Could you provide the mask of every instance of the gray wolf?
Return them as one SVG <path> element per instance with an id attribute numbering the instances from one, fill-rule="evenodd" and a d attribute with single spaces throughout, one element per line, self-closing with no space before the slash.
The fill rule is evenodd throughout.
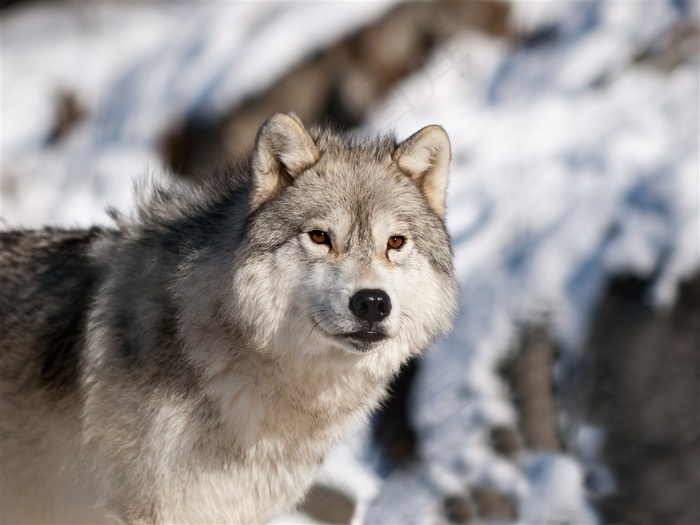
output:
<path id="1" fill-rule="evenodd" d="M 10 231 L 0 232 L 0 371 L 1 375 L 0 434 L 0 506 L 3 523 L 264 523 L 301 501 L 325 453 L 349 425 L 362 419 L 381 402 L 390 379 L 404 363 L 451 329 L 458 297 L 449 238 L 443 222 L 451 145 L 442 127 L 427 126 L 400 144 L 391 136 L 368 139 L 303 125 L 293 114 L 276 114 L 262 126 L 247 164 L 214 174 L 200 183 L 151 181 L 137 188 L 138 210 L 130 217 L 114 214 L 118 229 Z"/>

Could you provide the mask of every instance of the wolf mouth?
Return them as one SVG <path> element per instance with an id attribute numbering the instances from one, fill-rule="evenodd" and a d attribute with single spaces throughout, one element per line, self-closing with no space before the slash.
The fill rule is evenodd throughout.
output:
<path id="1" fill-rule="evenodd" d="M 377 330 L 359 330 L 355 332 L 339 333 L 333 333 L 324 329 L 319 323 L 316 323 L 316 327 L 329 338 L 351 344 L 362 349 L 367 349 L 375 343 L 382 341 L 388 337 L 384 332 Z"/>
<path id="2" fill-rule="evenodd" d="M 340 335 L 340 337 L 353 341 L 357 341 L 362 343 L 367 344 L 375 343 L 381 341 L 387 337 L 384 333 L 376 331 L 362 331 L 360 332 L 354 332 Z"/>
<path id="3" fill-rule="evenodd" d="M 369 330 L 371 331 L 361 331 L 337 335 L 337 339 L 341 340 L 347 344 L 348 342 L 356 350 L 362 352 L 366 352 L 371 350 L 375 344 L 387 338 L 387 335 L 381 332 Z"/>
<path id="4" fill-rule="evenodd" d="M 357 349 L 363 351 L 369 350 L 374 344 L 384 340 L 388 337 L 385 333 L 374 330 L 360 331 L 337 334 L 333 334 L 321 328 L 321 331 L 328 337 L 337 341 L 341 341 L 346 344 L 350 344 Z"/>

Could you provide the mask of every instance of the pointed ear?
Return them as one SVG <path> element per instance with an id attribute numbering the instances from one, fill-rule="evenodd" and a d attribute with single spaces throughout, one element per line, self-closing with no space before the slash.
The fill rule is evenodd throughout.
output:
<path id="1" fill-rule="evenodd" d="M 251 208 L 255 209 L 263 203 L 277 195 L 282 189 L 291 183 L 296 176 L 316 163 L 320 157 L 320 151 L 298 118 L 293 113 L 287 114 L 279 113 L 268 119 L 263 125 L 258 133 L 251 159 L 252 186 L 251 191 Z"/>
<path id="2" fill-rule="evenodd" d="M 449 167 L 451 156 L 450 142 L 446 132 L 441 126 L 432 125 L 423 128 L 403 142 L 399 144 L 393 155 L 393 159 L 401 170 L 415 181 L 422 192 L 429 206 L 443 219 L 445 214 L 445 204 Z"/>

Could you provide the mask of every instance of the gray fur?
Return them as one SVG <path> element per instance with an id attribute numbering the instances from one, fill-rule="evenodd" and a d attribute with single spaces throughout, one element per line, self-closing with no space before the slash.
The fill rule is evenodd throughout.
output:
<path id="1" fill-rule="evenodd" d="M 368 138 L 338 134 L 324 128 L 304 128 L 295 116 L 277 115 L 263 126 L 248 167 L 226 170 L 199 184 L 152 181 L 138 188 L 139 208 L 133 220 L 115 215 L 120 230 L 0 232 L 0 370 L 2 381 L 0 408 L 0 514 L 3 522 L 262 523 L 299 503 L 326 451 L 353 422 L 363 417 L 383 399 L 387 383 L 409 357 L 417 354 L 450 329 L 458 299 L 449 241 L 444 225 L 444 196 L 450 145 L 441 127 L 425 128 L 399 147 L 393 137 Z M 351 295 L 367 287 L 385 290 L 393 306 L 387 318 L 374 324 L 352 315 L 348 307 Z M 385 338 L 378 342 L 356 342 L 345 334 L 378 330 Z M 332 245 L 315 244 L 308 234 L 313 230 L 327 231 Z M 400 250 L 388 249 L 387 239 L 395 234 L 407 238 Z"/>

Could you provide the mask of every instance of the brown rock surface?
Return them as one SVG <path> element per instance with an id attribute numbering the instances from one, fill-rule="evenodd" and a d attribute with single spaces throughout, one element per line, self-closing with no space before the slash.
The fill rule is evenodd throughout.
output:
<path id="1" fill-rule="evenodd" d="M 518 412 L 518 424 L 524 447 L 531 451 L 561 451 L 562 447 L 557 421 L 557 409 L 554 398 L 554 390 L 552 374 L 556 351 L 554 343 L 547 329 L 539 324 L 523 328 L 517 349 L 512 356 L 502 367 L 502 373 L 510 389 L 513 400 Z"/>
<path id="2" fill-rule="evenodd" d="M 594 359 L 591 390 L 588 400 L 588 421 L 608 428 L 602 460 L 610 466 L 619 490 L 599 503 L 604 523 L 687 525 L 700 523 L 700 274 L 682 285 L 676 305 L 668 312 L 654 310 L 645 300 L 649 281 L 632 277 L 613 279 L 597 310 L 587 346 Z"/>
<path id="3" fill-rule="evenodd" d="M 446 497 L 443 503 L 444 507 L 444 511 L 447 518 L 451 523 L 460 524 L 467 524 L 473 522 L 476 517 L 476 515 L 474 507 L 467 495 L 459 494 Z"/>
<path id="4" fill-rule="evenodd" d="M 477 509 L 480 521 L 511 522 L 517 520 L 517 515 L 515 507 L 513 503 L 507 495 L 493 489 L 482 487 L 473 487 L 471 491 L 473 499 Z"/>
<path id="5" fill-rule="evenodd" d="M 314 485 L 299 509 L 314 519 L 322 523 L 333 524 L 350 524 L 355 511 L 355 502 L 344 494 L 332 488 L 321 485 Z"/>

